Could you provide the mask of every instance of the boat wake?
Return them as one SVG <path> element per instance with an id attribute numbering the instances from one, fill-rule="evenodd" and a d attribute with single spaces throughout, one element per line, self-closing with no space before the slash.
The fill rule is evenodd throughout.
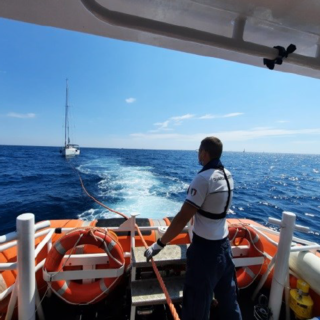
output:
<path id="1" fill-rule="evenodd" d="M 82 174 L 85 185 L 89 182 L 88 190 L 102 202 L 112 207 L 114 210 L 122 212 L 127 215 L 134 213 L 138 213 L 140 217 L 157 218 L 175 215 L 180 208 L 184 198 L 188 184 L 176 178 L 173 185 L 171 176 L 159 175 L 152 173 L 152 167 L 130 166 L 123 166 L 117 158 L 103 158 L 93 160 L 85 164 L 79 165 L 78 170 Z M 93 207 L 77 215 L 80 219 L 87 220 L 111 218 L 116 216 L 107 210 L 93 203 Z"/>

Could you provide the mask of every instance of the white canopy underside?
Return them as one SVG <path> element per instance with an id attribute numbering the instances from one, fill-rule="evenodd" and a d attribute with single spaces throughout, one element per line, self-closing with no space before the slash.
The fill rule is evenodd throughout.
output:
<path id="1" fill-rule="evenodd" d="M 273 1 L 265 0 L 117 0 L 0 0 L 0 17 L 27 22 L 35 24 L 66 29 L 112 38 L 142 43 L 205 56 L 209 56 L 266 68 L 263 64 L 263 58 L 273 59 L 277 57 L 279 51 L 273 46 L 281 46 L 286 48 L 293 43 L 297 48 L 295 52 L 284 59 L 282 65 L 275 65 L 275 70 L 293 73 L 312 77 L 320 78 L 320 56 L 319 44 L 320 26 L 319 22 L 320 12 L 320 0 L 279 0 Z"/>

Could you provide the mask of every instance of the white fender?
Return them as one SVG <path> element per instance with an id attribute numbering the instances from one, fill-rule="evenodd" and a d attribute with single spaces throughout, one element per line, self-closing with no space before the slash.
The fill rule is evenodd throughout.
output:
<path id="1" fill-rule="evenodd" d="M 309 284 L 313 291 L 320 295 L 320 258 L 314 254 L 308 251 L 309 252 L 291 252 L 289 258 L 289 267 L 300 277 Z"/>

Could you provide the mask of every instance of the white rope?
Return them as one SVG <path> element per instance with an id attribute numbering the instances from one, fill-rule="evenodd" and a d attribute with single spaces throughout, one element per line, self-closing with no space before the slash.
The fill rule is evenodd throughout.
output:
<path id="1" fill-rule="evenodd" d="M 244 224 L 240 222 L 240 226 L 248 232 L 250 243 L 264 258 L 267 258 L 266 254 L 259 249 L 254 243 L 251 232 Z M 259 271 L 248 285 L 238 289 L 244 289 L 250 286 L 256 279 L 260 274 L 262 269 L 263 264 L 261 264 Z M 229 227 L 233 227 L 232 226 L 237 228 L 235 235 L 231 241 L 232 244 L 236 238 L 237 235 L 239 230 L 239 225 L 233 226 L 234 225 L 229 225 Z M 257 236 L 259 237 L 258 234 Z M 260 241 L 260 238 L 259 239 Z"/>

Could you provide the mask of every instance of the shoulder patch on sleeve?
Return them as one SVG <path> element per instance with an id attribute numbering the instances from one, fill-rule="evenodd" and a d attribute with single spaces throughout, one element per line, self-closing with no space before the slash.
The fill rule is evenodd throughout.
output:
<path id="1" fill-rule="evenodd" d="M 193 196 L 195 196 L 197 194 L 197 190 L 195 188 L 191 188 L 190 194 Z"/>

